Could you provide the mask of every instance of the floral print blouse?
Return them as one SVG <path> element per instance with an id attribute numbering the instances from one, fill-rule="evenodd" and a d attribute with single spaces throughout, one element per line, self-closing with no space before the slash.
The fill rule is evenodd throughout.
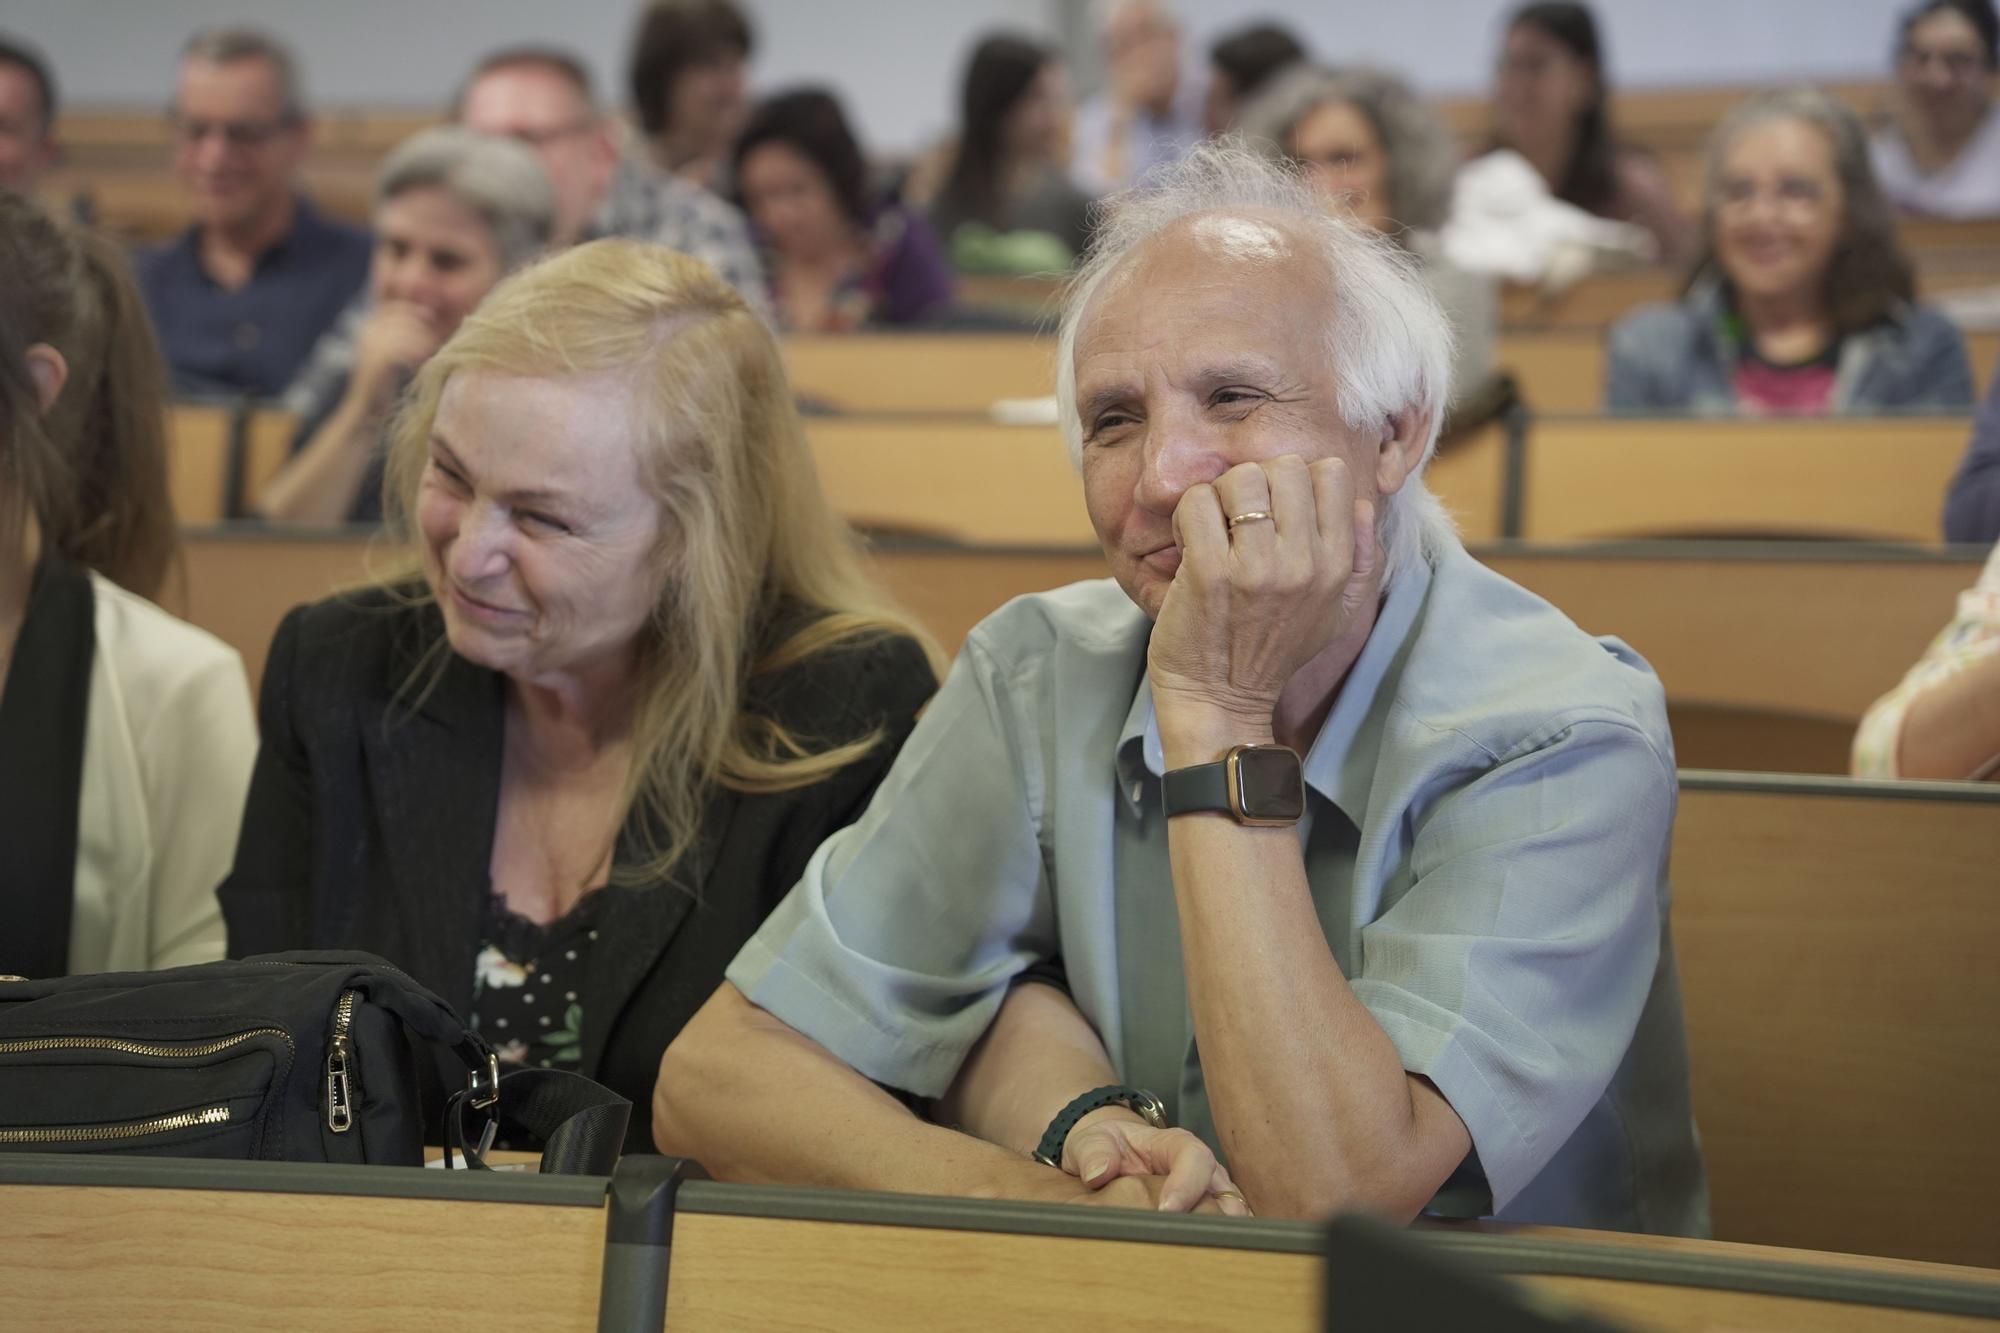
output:
<path id="1" fill-rule="evenodd" d="M 471 1023 L 493 1045 L 502 1068 L 577 1068 L 581 1060 L 584 1011 L 581 999 L 591 954 L 599 935 L 596 926 L 604 893 L 586 894 L 567 915 L 544 926 L 510 911 L 496 894 L 489 899 L 482 946 L 476 958 Z"/>
<path id="2" fill-rule="evenodd" d="M 1996 546 L 1974 586 L 1959 596 L 1955 618 L 1935 639 L 1897 687 L 1874 704 L 1863 719 L 1853 747 L 1852 766 L 1855 777 L 1896 778 L 1903 720 L 1916 697 L 1976 663 L 2000 653 L 2000 544 Z"/>

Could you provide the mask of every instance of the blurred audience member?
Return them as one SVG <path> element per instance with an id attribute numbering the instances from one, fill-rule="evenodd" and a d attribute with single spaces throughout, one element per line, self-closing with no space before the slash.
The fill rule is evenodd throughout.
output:
<path id="1" fill-rule="evenodd" d="M 1107 87 L 1080 107 L 1072 148 L 1072 175 L 1087 192 L 1104 195 L 1136 183 L 1157 167 L 1178 159 L 1201 137 L 1199 94 L 1191 96 L 1182 87 L 1179 23 L 1160 0 L 1099 0 L 1096 10 Z"/>
<path id="2" fill-rule="evenodd" d="M 1678 303 L 1643 307 L 1615 325 L 1609 339 L 1607 406 L 1614 411 L 1719 414 L 1818 414 L 1891 409 L 1962 410 L 1973 397 L 1970 363 L 1959 331 L 1937 311 L 1915 305 L 1912 266 L 1898 244 L 1893 210 L 1872 174 L 1862 127 L 1850 111 L 1817 91 L 1802 89 L 1753 97 L 1733 108 L 1718 126 L 1709 149 L 1700 248 L 1686 293 Z"/>
<path id="3" fill-rule="evenodd" d="M 1684 259 L 1692 244 L 1692 230 L 1674 201 L 1670 182 L 1654 158 L 1619 143 L 1612 130 L 1602 47 L 1593 12 L 1583 4 L 1556 0 L 1523 5 L 1509 18 L 1493 98 L 1493 147 L 1515 150 L 1534 167 L 1556 197 L 1595 215 L 1639 224 L 1654 236 L 1664 260 Z"/>
<path id="4" fill-rule="evenodd" d="M 650 171 L 621 157 L 609 125 L 598 107 L 587 69 L 579 59 L 558 49 L 524 47 L 497 52 L 481 62 L 462 90 L 454 110 L 457 123 L 476 132 L 515 138 L 536 151 L 553 188 L 557 207 L 556 245 L 564 246 L 609 235 L 631 236 L 666 246 L 704 262 L 758 307 L 764 301 L 764 282 L 744 217 L 738 210 L 712 194 L 675 177 Z"/>
<path id="5" fill-rule="evenodd" d="M 822 89 L 799 89 L 770 98 L 755 110 L 733 153 L 733 175 L 742 203 L 764 248 L 764 263 L 780 328 L 804 333 L 914 324 L 949 307 L 953 296 L 952 275 L 937 237 L 923 218 L 896 203 L 878 204 L 871 194 L 863 154 L 835 97 Z"/>
<path id="6" fill-rule="evenodd" d="M 365 232 L 321 217 L 298 191 L 296 177 L 312 140 L 294 60 L 276 40 L 250 29 L 220 29 L 197 34 L 183 50 L 172 114 L 176 169 L 191 196 L 194 223 L 181 238 L 140 256 L 138 273 L 177 391 L 277 394 L 290 383 L 319 337 L 332 325 L 366 280 L 370 242 Z"/>
<path id="7" fill-rule="evenodd" d="M 726 194 L 730 148 L 750 114 L 745 69 L 754 48 L 754 33 L 744 12 L 729 0 L 654 0 L 644 13 L 634 39 L 629 84 L 634 109 L 655 168 L 703 188 Z"/>
<path id="8" fill-rule="evenodd" d="M 374 222 L 376 240 L 366 304 L 357 305 L 319 348 L 289 399 L 303 419 L 294 442 L 295 456 L 257 500 L 261 514 L 275 521 L 317 525 L 379 521 L 385 431 L 402 389 L 503 276 L 545 249 L 555 232 L 557 207 L 554 193 L 534 154 L 516 141 L 441 126 L 412 136 L 389 154 L 379 171 Z"/>
<path id="9" fill-rule="evenodd" d="M 963 80 L 956 154 L 943 188 L 931 209 L 931 221 L 961 271 L 1025 273 L 1065 269 L 1088 247 L 1090 199 L 1068 180 L 1066 142 L 1071 114 L 1067 72 L 1054 50 L 1025 37 L 1003 34 L 988 36 L 976 46 Z"/>
<path id="10" fill-rule="evenodd" d="M 1211 45 L 1209 78 L 1203 103 L 1202 122 L 1204 134 L 1214 138 L 1236 126 L 1239 110 L 1269 84 L 1276 74 L 1307 59 L 1304 47 L 1290 31 L 1273 23 L 1256 23 L 1231 31 Z"/>
<path id="11" fill-rule="evenodd" d="M 43 174 L 53 165 L 58 150 L 55 130 L 58 100 L 53 74 L 40 54 L 21 42 L 0 33 L 0 189 L 26 194 L 33 192 Z"/>
<path id="12" fill-rule="evenodd" d="M 0 191 L 0 793 L 1 972 L 32 977 L 173 966 L 221 958 L 225 935 L 214 889 L 229 867 L 256 746 L 247 682 L 237 653 L 147 601 L 164 583 L 178 551 L 167 481 L 164 372 L 128 263 L 109 241 L 57 225 L 24 196 Z"/>
<path id="13" fill-rule="evenodd" d="M 1465 272 L 1445 259 L 1437 236 L 1449 211 L 1458 150 L 1450 129 L 1400 76 L 1366 67 L 1329 71 L 1300 65 L 1277 76 L 1263 94 L 1244 106 L 1238 131 L 1257 150 L 1296 163 L 1324 197 L 1395 240 L 1422 261 L 1424 278 L 1453 324 L 1452 401 L 1456 407 L 1488 386 L 1498 322 L 1498 295 L 1493 279 Z"/>
<path id="14" fill-rule="evenodd" d="M 2000 58 L 2000 19 L 1991 0 L 1922 0 L 1903 20 L 1896 60 L 1897 88 L 1891 121 L 1872 141 L 1873 163 L 1887 193 L 1897 205 L 1913 213 L 1952 218 L 2000 217 L 2000 105 L 1992 96 L 1992 83 Z"/>
<path id="15" fill-rule="evenodd" d="M 1946 541 L 1983 544 L 2000 541 L 2000 372 L 1996 372 L 1974 423 L 1970 445 L 1950 485 L 1946 502 L 1944 527 Z"/>
<path id="16" fill-rule="evenodd" d="M 1853 745 L 1852 766 L 1855 776 L 1871 778 L 1978 779 L 2000 770 L 2000 546 L 1996 546 L 1973 588 L 1961 594 L 1955 616 L 1895 689 L 1877 701 L 1864 717 Z"/>

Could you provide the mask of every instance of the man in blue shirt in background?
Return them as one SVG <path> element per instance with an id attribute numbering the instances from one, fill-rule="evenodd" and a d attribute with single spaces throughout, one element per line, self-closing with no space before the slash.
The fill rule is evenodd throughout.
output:
<path id="1" fill-rule="evenodd" d="M 178 393 L 277 395 L 291 382 L 312 347 L 366 282 L 372 245 L 366 231 L 321 217 L 296 190 L 295 178 L 312 141 L 293 58 L 276 40 L 250 29 L 227 29 L 198 33 L 183 50 L 172 116 L 176 168 L 191 198 L 194 223 L 180 238 L 138 257 L 139 277 Z"/>

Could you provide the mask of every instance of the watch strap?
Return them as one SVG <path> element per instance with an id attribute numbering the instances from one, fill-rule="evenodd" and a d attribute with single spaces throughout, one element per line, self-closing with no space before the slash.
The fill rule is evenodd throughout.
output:
<path id="1" fill-rule="evenodd" d="M 1051 1122 L 1032 1156 L 1037 1162 L 1059 1169 L 1067 1137 L 1078 1121 L 1089 1113 L 1107 1106 L 1122 1104 L 1141 1116 L 1155 1128 L 1165 1128 L 1164 1104 L 1149 1091 L 1121 1085 L 1105 1085 L 1079 1096 L 1062 1109 Z"/>
<path id="2" fill-rule="evenodd" d="M 1185 813 L 1232 811 L 1228 779 L 1228 764 L 1226 760 L 1169 770 L 1161 780 L 1165 814 L 1170 817 Z"/>

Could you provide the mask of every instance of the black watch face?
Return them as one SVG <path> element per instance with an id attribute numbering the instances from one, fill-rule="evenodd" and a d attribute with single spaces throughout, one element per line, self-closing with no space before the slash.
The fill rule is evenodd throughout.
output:
<path id="1" fill-rule="evenodd" d="M 1236 758 L 1243 811 L 1246 816 L 1256 819 L 1296 821 L 1304 815 L 1304 793 L 1300 761 L 1293 751 L 1280 747 L 1259 747 L 1238 751 Z"/>

